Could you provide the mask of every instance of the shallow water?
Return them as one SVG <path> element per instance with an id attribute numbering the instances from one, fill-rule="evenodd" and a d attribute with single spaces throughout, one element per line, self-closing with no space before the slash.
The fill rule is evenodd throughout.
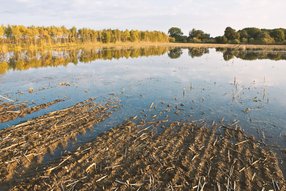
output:
<path id="1" fill-rule="evenodd" d="M 145 113 L 151 119 L 168 117 L 172 120 L 205 120 L 210 123 L 214 121 L 218 122 L 224 119 L 225 123 L 230 123 L 237 119 L 246 132 L 271 145 L 278 145 L 285 148 L 286 144 L 286 60 L 286 52 L 280 51 L 205 49 L 173 49 L 152 47 L 143 49 L 118 49 L 68 50 L 40 52 L 5 53 L 1 57 L 0 94 L 18 102 L 28 101 L 29 105 L 44 103 L 59 98 L 65 98 L 65 101 L 20 119 L 0 124 L 0 129 L 2 129 L 37 116 L 72 105 L 91 97 L 96 97 L 98 102 L 104 103 L 107 99 L 120 100 L 121 107 L 112 114 L 111 118 L 97 125 L 94 130 L 78 137 L 76 145 L 93 139 L 100 133 L 121 123 L 130 117 L 137 116 L 143 118 Z M 29 88 L 34 88 L 34 93 L 28 93 Z M 48 155 L 46 160 L 54 158 Z M 60 148 L 54 153 L 61 153 Z M 156 106 L 154 108 L 150 109 L 150 105 Z M 64 83 L 70 86 L 59 85 Z M 74 144 L 70 143 L 69 148 Z"/>

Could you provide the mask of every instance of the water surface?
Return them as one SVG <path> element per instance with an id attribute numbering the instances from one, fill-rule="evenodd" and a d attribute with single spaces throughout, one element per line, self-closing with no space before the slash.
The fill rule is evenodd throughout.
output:
<path id="1" fill-rule="evenodd" d="M 121 123 L 130 117 L 137 116 L 144 118 L 146 114 L 150 119 L 154 120 L 167 117 L 171 120 L 204 120 L 208 122 L 224 120 L 228 124 L 238 119 L 240 125 L 246 132 L 271 145 L 276 145 L 286 148 L 286 79 L 285 75 L 286 69 L 286 51 L 255 50 L 211 49 L 199 49 L 191 48 L 187 49 L 160 47 L 149 47 L 151 48 L 127 49 L 92 49 L 60 50 L 37 52 L 26 51 L 2 53 L 0 59 L 0 94 L 18 102 L 23 102 L 27 101 L 29 105 L 44 103 L 59 98 L 65 98 L 65 101 L 49 108 L 10 122 L 0 124 L 0 129 L 2 129 L 37 116 L 72 105 L 91 97 L 96 97 L 98 102 L 104 103 L 107 99 L 119 100 L 121 107 L 112 114 L 111 118 L 97 125 L 94 130 L 79 136 L 77 144 L 92 140 L 99 134 Z M 29 88 L 34 88 L 34 93 L 28 93 Z M 150 105 L 154 105 L 155 109 L 150 109 Z"/>

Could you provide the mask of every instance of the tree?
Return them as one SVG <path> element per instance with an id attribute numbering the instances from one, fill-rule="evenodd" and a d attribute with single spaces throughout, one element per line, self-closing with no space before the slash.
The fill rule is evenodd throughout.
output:
<path id="1" fill-rule="evenodd" d="M 227 38 L 224 36 L 219 36 L 215 37 L 215 42 L 218 43 L 224 44 L 227 43 Z"/>
<path id="2" fill-rule="evenodd" d="M 270 34 L 271 37 L 274 38 L 275 41 L 278 42 L 283 42 L 285 39 L 285 35 L 283 29 L 275 29 L 271 31 Z"/>
<path id="3" fill-rule="evenodd" d="M 138 31 L 132 30 L 130 32 L 130 38 L 131 42 L 134 42 L 139 40 L 139 35 Z"/>
<path id="4" fill-rule="evenodd" d="M 182 37 L 183 33 L 180 28 L 176 27 L 171 27 L 173 28 L 170 28 L 168 32 L 169 36 L 175 38 L 175 41 L 177 42 L 181 42 L 185 39 L 183 38 Z"/>
<path id="5" fill-rule="evenodd" d="M 110 30 L 104 30 L 103 33 L 102 37 L 103 36 L 102 42 L 103 41 L 105 43 L 110 43 L 111 41 L 111 39 L 112 35 L 111 37 L 112 34 Z"/>
<path id="6" fill-rule="evenodd" d="M 224 35 L 230 43 L 231 42 L 232 42 L 236 40 L 239 40 L 239 33 L 235 32 L 237 31 L 231 28 L 232 27 L 227 27 L 225 30 Z"/>
<path id="7" fill-rule="evenodd" d="M 244 28 L 243 30 L 247 32 L 249 41 L 251 38 L 256 39 L 257 39 L 258 35 L 261 33 L 261 29 L 257 28 L 252 28 L 254 27 L 250 28 Z"/>
<path id="8" fill-rule="evenodd" d="M 5 30 L 4 26 L 1 25 L 0 28 L 0 41 L 1 43 L 3 38 L 4 39 Z"/>
<path id="9" fill-rule="evenodd" d="M 0 74 L 2 74 L 6 73 L 9 67 L 8 63 L 6 62 L 0 62 Z"/>
<path id="10" fill-rule="evenodd" d="M 239 30 L 238 32 L 240 37 L 240 42 L 242 43 L 246 43 L 244 44 L 248 43 L 248 38 L 249 38 L 248 34 L 246 30 Z"/>
<path id="11" fill-rule="evenodd" d="M 77 31 L 76 27 L 72 27 L 69 31 L 69 42 L 76 42 L 77 36 Z"/>
<path id="12" fill-rule="evenodd" d="M 117 29 L 113 30 L 110 29 L 106 30 L 95 30 L 86 28 L 82 28 L 78 30 L 74 27 L 68 29 L 64 26 L 58 27 L 54 26 L 46 27 L 27 27 L 20 25 L 15 25 L 9 26 L 0 26 L 0 39 L 1 43 L 23 45 L 32 45 L 30 44 L 39 45 L 51 44 L 74 43 L 93 43 L 98 42 L 105 43 L 126 42 L 148 41 L 151 42 L 169 42 L 169 36 L 163 32 L 157 31 L 148 31 L 128 30 L 122 31 Z"/>
<path id="13" fill-rule="evenodd" d="M 121 41 L 124 42 L 129 41 L 130 37 L 130 34 L 128 30 L 124 30 L 126 31 L 123 31 L 121 37 Z"/>
<path id="14" fill-rule="evenodd" d="M 22 35 L 20 30 L 20 26 L 14 25 L 16 26 L 12 26 L 11 28 L 12 36 L 14 43 L 17 43 L 18 45 L 20 38 L 21 40 L 21 35 Z"/>
<path id="15" fill-rule="evenodd" d="M 193 30 L 189 32 L 189 38 L 188 36 L 189 42 L 207 42 L 210 38 L 210 34 L 208 34 L 201 30 L 191 29 Z"/>
<path id="16" fill-rule="evenodd" d="M 258 35 L 257 39 L 257 43 L 260 44 L 272 44 L 276 41 L 269 35 L 270 34 L 266 32 L 262 32 Z"/>
<path id="17" fill-rule="evenodd" d="M 4 36 L 5 29 L 4 26 L 1 25 L 0 28 L 0 36 Z"/>

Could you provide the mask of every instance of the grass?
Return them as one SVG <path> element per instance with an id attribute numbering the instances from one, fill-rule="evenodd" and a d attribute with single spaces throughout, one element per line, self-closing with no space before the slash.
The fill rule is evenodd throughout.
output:
<path id="1" fill-rule="evenodd" d="M 34 50 L 57 49 L 68 49 L 92 47 L 100 47 L 98 48 L 105 47 L 109 48 L 111 47 L 122 48 L 131 47 L 135 47 L 158 46 L 176 47 L 195 48 L 223 48 L 246 49 L 271 49 L 286 50 L 286 45 L 263 45 L 241 44 L 218 44 L 196 43 L 172 43 L 164 42 L 166 43 L 158 42 L 118 42 L 116 43 L 106 43 L 108 44 L 100 43 L 68 43 L 64 44 L 46 45 L 36 46 L 32 45 L 28 46 L 10 45 L 0 45 L 0 52 L 16 51 L 25 50 Z"/>
<path id="2" fill-rule="evenodd" d="M 38 46 L 32 45 L 22 45 L 24 46 L 16 45 L 8 45 L 4 44 L 0 45 L 0 52 L 4 53 L 10 51 L 33 50 L 38 50 L 57 49 L 67 49 L 84 48 L 91 47 L 89 48 L 97 47 L 101 48 L 102 47 L 114 47 L 118 48 L 135 47 L 156 46 L 166 45 L 171 43 L 150 42 L 118 42 L 116 43 L 72 43 L 58 44 L 50 45 L 50 44 Z"/>
<path id="3" fill-rule="evenodd" d="M 198 43 L 169 43 L 166 45 L 174 47 L 183 47 L 206 48 L 226 48 L 243 49 L 281 49 L 286 50 L 286 45 L 263 45 L 245 44 L 216 44 Z"/>

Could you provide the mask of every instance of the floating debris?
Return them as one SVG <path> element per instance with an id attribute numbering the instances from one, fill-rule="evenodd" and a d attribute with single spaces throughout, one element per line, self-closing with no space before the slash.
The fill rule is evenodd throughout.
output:
<path id="1" fill-rule="evenodd" d="M 246 108 L 242 111 L 245 113 L 247 113 L 251 112 L 251 109 L 250 108 Z"/>
<path id="2" fill-rule="evenodd" d="M 28 90 L 29 93 L 33 93 L 34 91 L 34 90 L 31 86 Z"/>
<path id="3" fill-rule="evenodd" d="M 71 84 L 67 82 L 62 82 L 58 84 L 61 86 L 71 86 Z"/>

